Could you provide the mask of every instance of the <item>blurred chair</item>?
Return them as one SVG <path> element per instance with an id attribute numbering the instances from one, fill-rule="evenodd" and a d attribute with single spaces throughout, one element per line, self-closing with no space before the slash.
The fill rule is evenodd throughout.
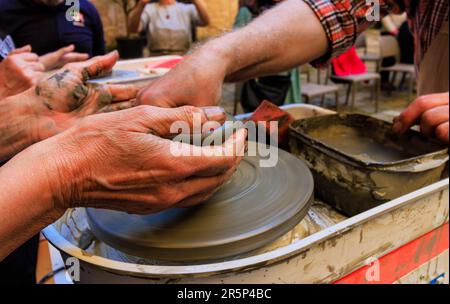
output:
<path id="1" fill-rule="evenodd" d="M 308 83 L 309 82 L 311 81 L 311 71 L 312 67 L 310 65 L 306 64 L 300 67 L 300 77 L 305 76 Z"/>
<path id="2" fill-rule="evenodd" d="M 386 72 L 393 75 L 391 81 L 392 84 L 394 84 L 396 80 L 398 74 L 402 74 L 402 78 L 400 86 L 401 87 L 408 76 L 409 84 L 409 93 L 412 98 L 414 90 L 416 78 L 416 72 L 414 64 L 406 64 L 398 63 L 400 60 L 400 50 L 397 39 L 395 37 L 388 35 L 385 36 L 380 36 L 380 50 L 381 58 L 395 57 L 397 63 L 392 66 L 388 67 L 383 67 L 379 70 Z"/>
<path id="3" fill-rule="evenodd" d="M 362 48 L 362 54 L 359 54 L 360 59 L 364 62 L 370 62 L 375 64 L 377 74 L 380 70 L 380 68 L 382 59 L 380 55 L 372 53 L 368 53 L 367 38 L 366 34 L 363 31 L 357 38 L 355 44 L 357 50 L 361 50 Z"/>
<path id="4" fill-rule="evenodd" d="M 337 112 L 339 108 L 339 86 L 335 85 L 318 84 L 310 83 L 302 83 L 301 87 L 302 89 L 302 96 L 306 104 L 310 102 L 312 98 L 321 97 L 321 106 L 324 107 L 325 96 L 328 94 L 334 94 L 335 98 L 336 105 L 335 106 Z"/>
<path id="5" fill-rule="evenodd" d="M 373 73 L 369 72 L 362 74 L 346 76 L 337 76 L 332 74 L 332 67 L 330 63 L 327 73 L 326 82 L 327 85 L 329 80 L 333 81 L 335 83 L 347 85 L 346 104 L 348 104 L 351 95 L 351 111 L 353 111 L 355 105 L 358 86 L 363 83 L 368 83 L 372 86 L 371 97 L 375 104 L 375 112 L 378 112 L 379 106 L 379 99 L 381 87 L 381 77 L 379 73 Z"/>

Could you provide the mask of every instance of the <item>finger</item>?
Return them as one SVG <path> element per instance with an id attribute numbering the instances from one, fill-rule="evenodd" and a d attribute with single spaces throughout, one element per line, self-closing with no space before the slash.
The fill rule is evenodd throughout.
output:
<path id="1" fill-rule="evenodd" d="M 144 128 L 148 129 L 149 133 L 162 137 L 172 137 L 181 133 L 189 134 L 202 133 L 203 127 L 207 122 L 211 122 L 207 125 L 212 126 L 212 122 L 215 122 L 217 127 L 221 126 L 227 117 L 223 108 L 217 107 L 195 108 L 197 107 L 188 106 L 177 108 L 161 108 L 150 106 L 143 106 L 147 108 L 143 117 L 139 120 Z"/>
<path id="2" fill-rule="evenodd" d="M 448 121 L 438 126 L 435 130 L 435 134 L 436 138 L 445 143 L 449 144 L 449 123 Z"/>
<path id="3" fill-rule="evenodd" d="M 110 209 L 142 214 L 157 212 L 175 207 L 186 207 L 203 202 L 215 193 L 219 187 L 229 180 L 229 179 L 235 171 L 234 167 L 227 172 L 218 176 L 208 177 L 198 177 L 177 183 L 161 185 L 148 184 L 146 187 L 132 188 L 120 190 L 116 189 L 113 191 L 94 191 L 86 193 L 83 198 L 93 204 L 100 204 Z"/>
<path id="4" fill-rule="evenodd" d="M 91 102 L 89 103 L 97 109 L 102 109 L 116 102 L 127 101 L 136 97 L 137 90 L 134 85 L 89 85 L 90 90 L 91 98 L 87 97 Z"/>
<path id="5" fill-rule="evenodd" d="M 132 108 L 136 106 L 136 100 L 132 100 L 134 101 L 128 101 L 111 104 L 107 106 L 104 107 L 97 112 L 99 113 L 106 113 L 119 111 L 128 109 Z"/>
<path id="6" fill-rule="evenodd" d="M 394 123 L 394 131 L 401 134 L 405 133 L 409 128 L 416 124 L 423 113 L 432 108 L 443 105 L 447 105 L 449 102 L 449 93 L 443 94 L 437 94 L 424 96 L 420 97 L 413 102 L 405 111 L 401 113 L 399 117 L 395 118 Z"/>
<path id="7" fill-rule="evenodd" d="M 439 107 L 433 108 L 423 113 L 421 117 L 421 132 L 425 135 L 430 137 L 434 135 L 436 127 L 444 123 L 449 121 L 449 106 L 441 106 Z"/>
<path id="8" fill-rule="evenodd" d="M 12 55 L 24 53 L 28 53 L 32 51 L 32 49 L 31 45 L 26 45 L 26 46 L 19 48 L 16 49 L 11 51 L 9 54 Z"/>
<path id="9" fill-rule="evenodd" d="M 244 129 L 239 130 L 221 146 L 215 146 L 199 147 L 177 142 L 169 141 L 169 148 L 166 149 L 172 157 L 173 172 L 178 172 L 181 178 L 186 178 L 192 176 L 200 176 L 204 177 L 213 176 L 224 173 L 240 163 L 244 155 L 245 149 L 245 144 L 247 133 L 248 132 Z"/>
<path id="10" fill-rule="evenodd" d="M 130 100 L 131 99 L 135 99 L 137 95 L 138 89 L 135 85 L 109 85 L 108 84 L 107 89 L 112 97 L 112 100 L 115 102 Z"/>
<path id="11" fill-rule="evenodd" d="M 63 60 L 66 64 L 76 62 L 85 61 L 89 59 L 89 54 L 79 53 L 68 53 L 63 56 Z"/>
<path id="12" fill-rule="evenodd" d="M 24 61 L 29 62 L 39 62 L 39 56 L 37 54 L 33 53 L 22 53 L 15 55 Z"/>
<path id="13" fill-rule="evenodd" d="M 101 76 L 111 71 L 119 58 L 119 55 L 117 51 L 115 51 L 103 56 L 95 57 L 86 62 L 86 65 L 84 69 L 85 74 L 83 76 L 88 79 Z"/>
<path id="14" fill-rule="evenodd" d="M 236 166 L 224 174 L 218 177 L 199 178 L 195 180 L 201 181 L 205 179 L 212 182 L 217 182 L 217 183 L 208 187 L 203 188 L 200 186 L 188 184 L 186 182 L 185 186 L 197 187 L 195 192 L 175 205 L 176 208 L 186 208 L 194 206 L 204 202 L 211 198 L 220 188 L 224 184 L 229 180 L 236 171 Z"/>
<path id="15" fill-rule="evenodd" d="M 57 52 L 61 54 L 61 56 L 67 53 L 73 52 L 75 49 L 75 47 L 72 43 L 71 45 L 61 48 L 60 48 Z"/>
<path id="16" fill-rule="evenodd" d="M 219 189 L 210 192 L 198 194 L 187 198 L 174 206 L 176 208 L 189 208 L 200 204 L 209 200 L 220 188 L 217 188 Z"/>

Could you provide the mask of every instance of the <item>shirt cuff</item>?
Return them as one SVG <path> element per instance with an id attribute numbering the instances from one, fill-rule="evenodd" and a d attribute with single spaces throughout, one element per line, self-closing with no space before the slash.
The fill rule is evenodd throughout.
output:
<path id="1" fill-rule="evenodd" d="M 362 6 L 358 12 L 353 2 L 351 1 L 339 1 L 307 0 L 303 0 L 313 11 L 321 23 L 326 33 L 329 43 L 329 49 L 326 54 L 312 63 L 315 66 L 323 66 L 329 63 L 330 59 L 338 56 L 344 52 L 353 45 L 356 40 L 358 30 L 357 15 L 365 14 L 366 12 Z"/>
<path id="2" fill-rule="evenodd" d="M 398 5 L 392 0 L 377 0 L 378 5 L 372 5 L 371 1 L 361 0 L 303 0 L 314 12 L 321 23 L 325 31 L 329 41 L 329 50 L 326 55 L 314 61 L 312 64 L 318 66 L 327 64 L 330 59 L 343 53 L 352 46 L 353 46 L 359 33 L 364 31 L 369 26 L 375 22 L 380 21 L 383 16 L 388 12 L 392 12 L 398 9 Z"/>

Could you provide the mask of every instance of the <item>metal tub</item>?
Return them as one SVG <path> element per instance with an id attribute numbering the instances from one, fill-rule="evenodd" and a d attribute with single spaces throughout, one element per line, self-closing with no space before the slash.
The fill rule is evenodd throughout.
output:
<path id="1" fill-rule="evenodd" d="M 448 149 L 439 143 L 426 138 L 416 131 L 411 130 L 403 136 L 399 136 L 392 131 L 392 124 L 368 116 L 357 114 L 338 114 L 299 120 L 291 124 L 290 131 L 291 138 L 290 143 L 291 151 L 307 163 L 314 175 L 316 195 L 348 216 L 353 216 L 423 187 L 439 181 L 443 174 L 448 157 Z M 409 153 L 389 160 L 374 159 L 355 151 L 354 155 L 341 147 L 346 145 L 345 140 L 351 150 L 353 137 L 355 142 L 367 139 L 372 146 L 380 149 L 389 148 L 399 153 Z"/>

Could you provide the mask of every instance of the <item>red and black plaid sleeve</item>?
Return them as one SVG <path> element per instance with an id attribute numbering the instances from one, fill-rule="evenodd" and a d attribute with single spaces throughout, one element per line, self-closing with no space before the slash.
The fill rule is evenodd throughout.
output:
<path id="1" fill-rule="evenodd" d="M 389 1 L 381 0 L 377 1 L 355 0 L 304 0 L 312 9 L 322 24 L 328 37 L 330 49 L 327 55 L 314 62 L 319 65 L 325 63 L 331 58 L 340 55 L 354 44 L 359 33 L 365 30 L 373 21 L 367 17 L 373 12 L 374 8 L 372 4 L 379 5 L 380 16 L 384 16 L 386 12 L 394 7 Z"/>

